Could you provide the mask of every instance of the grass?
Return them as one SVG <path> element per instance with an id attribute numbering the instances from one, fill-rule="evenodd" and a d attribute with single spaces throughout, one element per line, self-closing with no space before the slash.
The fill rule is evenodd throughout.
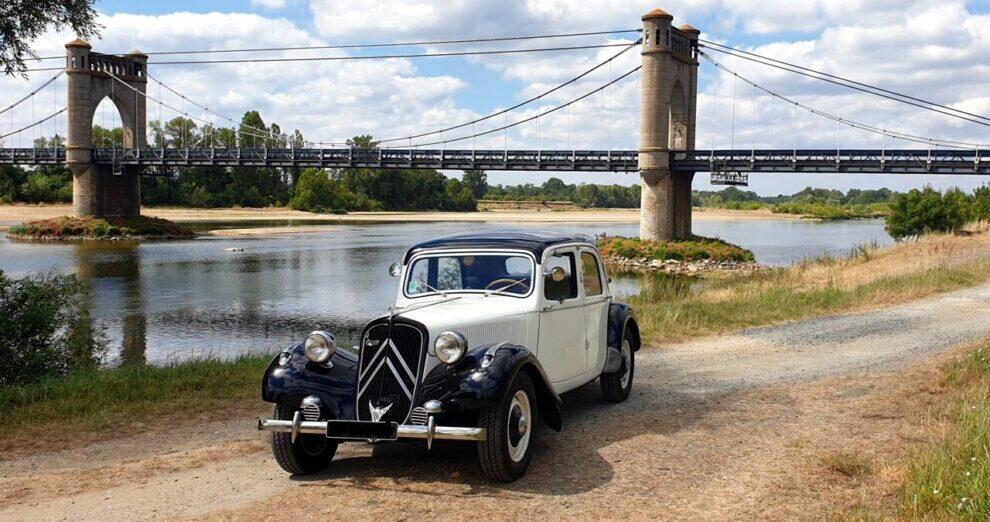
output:
<path id="1" fill-rule="evenodd" d="M 911 456 L 900 498 L 900 515 L 905 518 L 918 519 L 954 519 L 987 520 L 990 516 L 990 343 L 986 343 L 959 361 L 950 364 L 944 371 L 945 386 L 952 390 L 948 403 L 933 411 L 932 423 L 940 426 L 935 442 L 924 447 Z"/>
<path id="2" fill-rule="evenodd" d="M 599 247 L 601 252 L 606 258 L 615 257 L 634 259 L 666 260 L 671 259 L 689 261 L 707 259 L 715 261 L 754 261 L 753 252 L 718 239 L 696 236 L 689 240 L 669 241 L 650 241 L 637 238 L 617 237 L 606 237 L 599 241 Z"/>
<path id="3" fill-rule="evenodd" d="M 9 231 L 10 235 L 33 238 L 80 238 L 95 239 L 114 238 L 183 239 L 196 236 L 189 228 L 164 219 L 146 216 L 122 217 L 114 218 L 76 217 L 62 216 L 55 218 L 33 221 L 10 227 Z"/>
<path id="4" fill-rule="evenodd" d="M 685 283 L 682 279 L 656 276 L 642 276 L 640 294 L 627 299 L 635 310 L 644 338 L 650 341 L 670 341 L 819 316 L 890 305 L 974 285 L 990 279 L 990 234 L 983 232 L 967 237 L 941 235 L 884 249 L 869 244 L 853 250 L 847 258 L 822 257 L 793 267 L 728 278 L 702 278 Z"/>
<path id="5" fill-rule="evenodd" d="M 864 219 L 885 217 L 889 212 L 889 207 L 886 203 L 868 204 L 842 205 L 822 203 L 790 202 L 788 203 L 779 203 L 772 206 L 772 213 L 794 214 L 816 219 L 831 220 Z"/>
<path id="6" fill-rule="evenodd" d="M 162 366 L 134 366 L 74 373 L 63 379 L 51 379 L 25 386 L 0 388 L 0 454 L 32 447 L 52 448 L 64 444 L 99 439 L 111 434 L 148 429 L 147 423 L 169 424 L 164 420 L 171 418 L 194 418 L 221 411 L 225 412 L 224 418 L 260 405 L 260 378 L 271 357 L 267 355 L 252 355 L 224 361 L 212 359 L 185 362 Z"/>
<path id="7" fill-rule="evenodd" d="M 871 463 L 856 453 L 850 452 L 840 452 L 828 456 L 824 460 L 827 467 L 833 471 L 850 478 L 865 476 L 873 474 Z"/>

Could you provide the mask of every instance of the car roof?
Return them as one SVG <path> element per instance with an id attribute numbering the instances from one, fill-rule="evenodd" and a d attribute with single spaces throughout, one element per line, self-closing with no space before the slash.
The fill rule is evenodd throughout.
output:
<path id="1" fill-rule="evenodd" d="M 539 260 L 546 249 L 559 244 L 570 243 L 583 243 L 592 247 L 596 247 L 596 240 L 589 235 L 545 229 L 508 229 L 490 229 L 478 231 L 461 233 L 430 239 L 414 245 L 408 250 L 404 259 L 404 264 L 408 262 L 413 255 L 427 250 L 453 248 L 488 249 L 500 248 L 507 249 L 517 249 L 529 251 Z"/>

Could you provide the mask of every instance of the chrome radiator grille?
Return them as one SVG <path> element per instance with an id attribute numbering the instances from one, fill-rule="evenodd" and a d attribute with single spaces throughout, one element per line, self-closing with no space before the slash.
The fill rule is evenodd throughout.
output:
<path id="1" fill-rule="evenodd" d="M 425 333 L 419 328 L 408 324 L 396 323 L 381 323 L 369 327 L 362 341 L 358 375 L 358 388 L 356 409 L 358 419 L 363 421 L 376 420 L 403 423 L 407 421 L 418 387 L 426 348 Z"/>

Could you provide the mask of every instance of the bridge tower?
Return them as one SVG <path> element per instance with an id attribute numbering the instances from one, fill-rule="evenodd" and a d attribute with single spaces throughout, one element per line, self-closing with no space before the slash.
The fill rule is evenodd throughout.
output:
<path id="1" fill-rule="evenodd" d="M 691 190 L 694 172 L 671 172 L 669 165 L 670 151 L 694 149 L 695 140 L 698 60 L 696 55 L 697 41 L 700 31 L 686 24 L 678 28 L 673 27 L 673 16 L 660 9 L 655 9 L 642 16 L 643 29 L 642 38 L 641 126 L 638 161 L 642 187 L 641 202 L 640 238 L 651 240 L 667 240 L 691 237 Z"/>
<path id="2" fill-rule="evenodd" d="M 110 98 L 117 110 L 123 123 L 123 148 L 138 148 L 146 145 L 146 84 L 147 56 L 136 50 L 124 56 L 107 55 L 91 52 L 91 45 L 79 38 L 65 45 L 67 52 L 66 70 L 67 84 L 67 130 L 66 161 L 73 174 L 73 206 L 76 217 L 92 216 L 103 217 L 134 216 L 140 214 L 140 179 L 136 172 L 105 165 L 93 164 L 94 142 L 92 128 L 95 112 L 103 98 Z M 130 89 L 113 79 L 112 74 L 136 90 Z"/>

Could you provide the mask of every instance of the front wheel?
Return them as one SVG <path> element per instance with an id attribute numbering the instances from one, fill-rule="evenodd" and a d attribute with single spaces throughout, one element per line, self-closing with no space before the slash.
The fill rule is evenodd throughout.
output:
<path id="1" fill-rule="evenodd" d="M 490 479 L 502 482 L 510 482 L 519 478 L 525 473 L 532 458 L 537 414 L 537 406 L 535 388 L 528 374 L 522 371 L 516 377 L 499 404 L 479 411 L 479 427 L 485 428 L 487 433 L 486 440 L 478 443 L 478 455 L 481 468 Z"/>
<path id="2" fill-rule="evenodd" d="M 632 331 L 627 327 L 624 332 L 620 350 L 623 360 L 619 370 L 615 372 L 601 375 L 600 379 L 602 392 L 605 399 L 610 402 L 617 403 L 624 402 L 630 394 L 631 390 L 635 367 L 634 351 L 632 343 Z"/>
<path id="3" fill-rule="evenodd" d="M 325 469 L 329 464 L 337 450 L 338 444 L 321 435 L 307 434 L 300 434 L 293 443 L 290 433 L 277 432 L 272 434 L 272 450 L 277 463 L 287 472 L 298 475 L 311 474 Z M 275 404 L 273 418 L 280 420 L 291 420 L 298 409 L 287 404 Z"/>

